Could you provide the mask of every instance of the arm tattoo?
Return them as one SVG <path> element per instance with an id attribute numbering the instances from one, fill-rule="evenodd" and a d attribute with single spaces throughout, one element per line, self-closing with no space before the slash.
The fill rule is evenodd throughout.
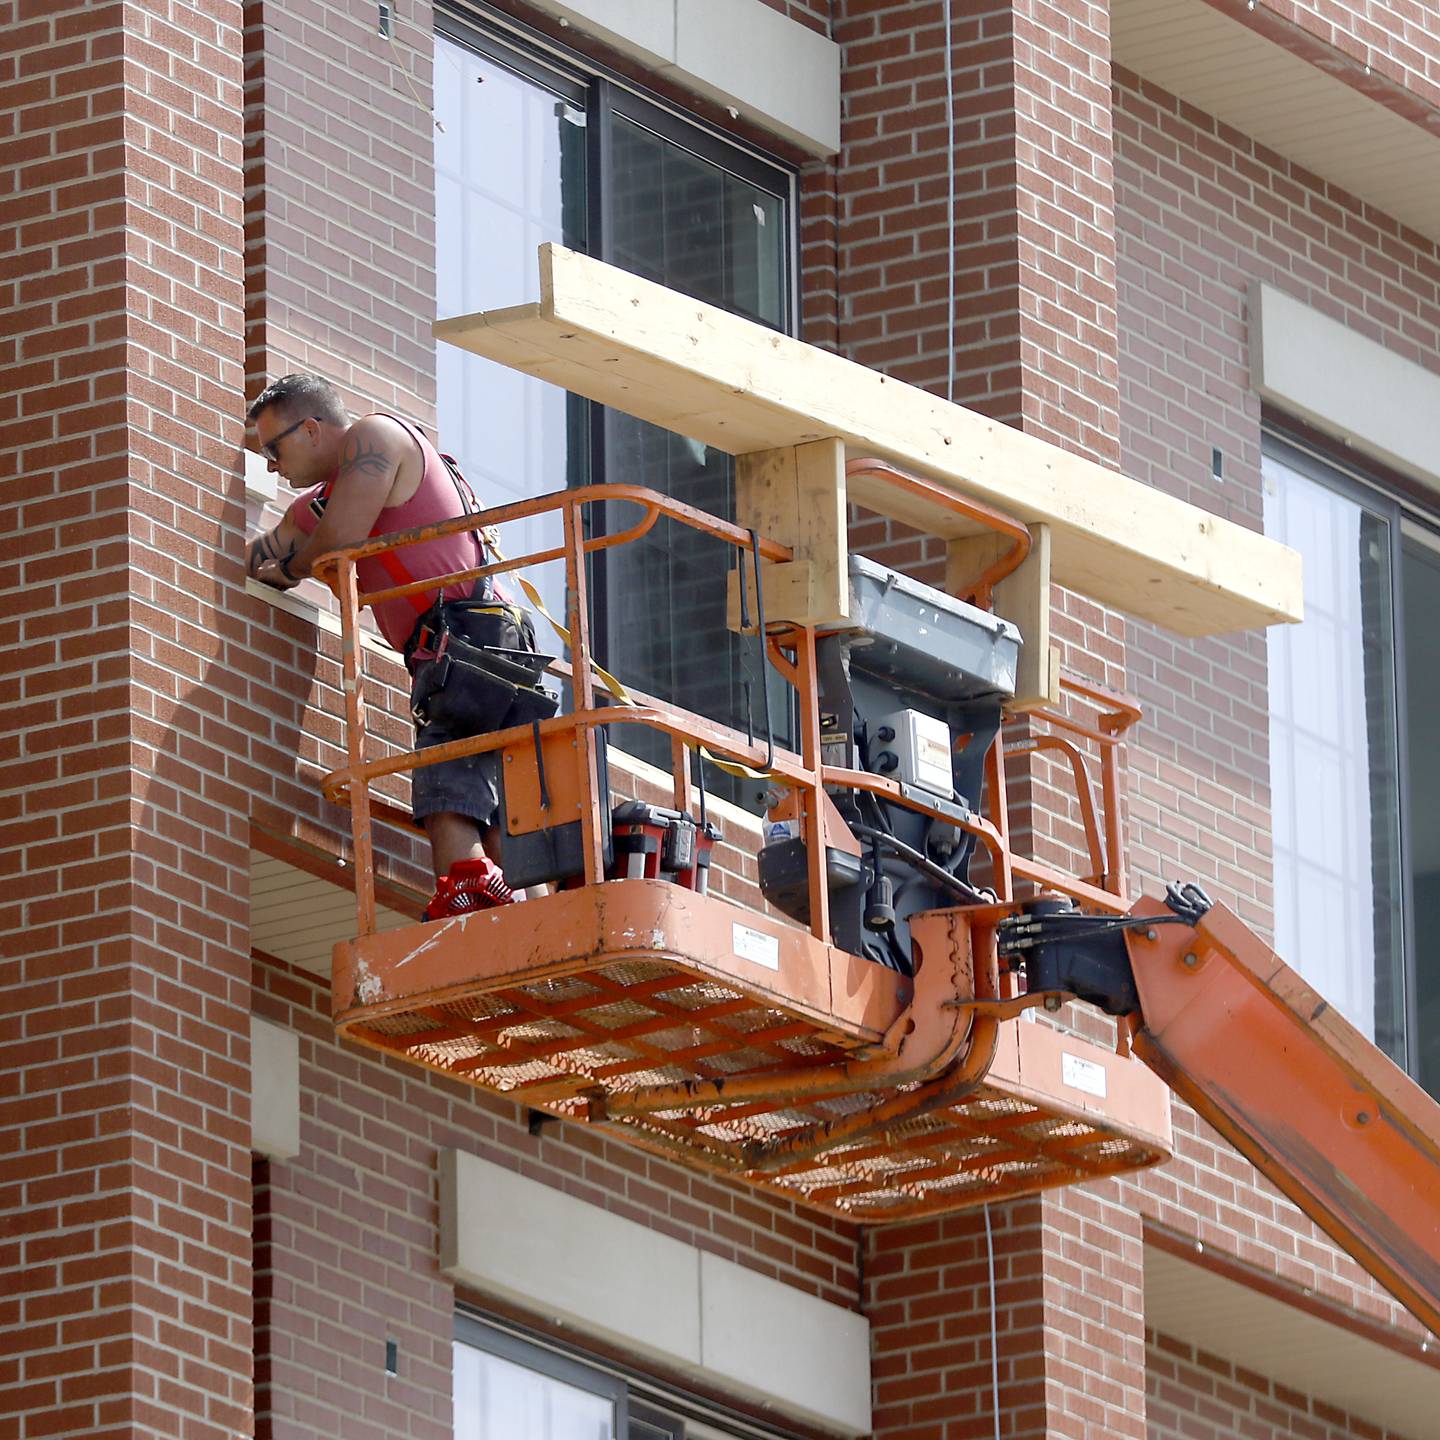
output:
<path id="1" fill-rule="evenodd" d="M 352 435 L 346 439 L 337 478 L 342 479 L 351 474 L 363 475 L 370 478 L 393 477 L 396 469 L 396 462 L 377 447 L 367 442 L 362 446 L 362 442 Z"/>
<path id="2" fill-rule="evenodd" d="M 254 536 L 249 543 L 247 551 L 247 573 L 254 577 L 260 565 L 275 558 L 279 548 L 276 532 L 273 530 Z"/>

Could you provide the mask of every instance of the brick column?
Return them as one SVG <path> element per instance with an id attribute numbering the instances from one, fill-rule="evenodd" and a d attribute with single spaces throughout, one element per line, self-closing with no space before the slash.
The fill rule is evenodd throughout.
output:
<path id="1" fill-rule="evenodd" d="M 225 638 L 241 568 L 235 452 L 241 438 L 242 358 L 240 3 L 227 0 L 15 0 L 0 6 L 8 50 L 0 65 L 13 118 L 4 149 L 7 198 L 1 231 L 9 323 L 0 344 L 0 444 L 7 454 L 0 526 L 13 540 L 0 573 L 5 719 L 0 741 L 0 929 L 5 1010 L 0 1022 L 0 1408 L 19 1435 L 240 1437 L 251 1432 L 246 798 L 227 778 L 247 736 L 226 722 L 233 670 Z"/>
<path id="2" fill-rule="evenodd" d="M 1144 1440 L 1147 1435 L 1142 1226 L 1140 1213 L 1122 1199 L 1119 1182 L 1108 1181 L 1048 1192 L 1039 1199 L 1043 1227 L 1044 1347 L 1048 1430 L 1039 1433 L 1083 1440 Z"/>
<path id="3" fill-rule="evenodd" d="M 974 1440 L 995 1435 L 996 1374 L 998 1370 L 999 1430 L 1008 1440 L 1045 1434 L 1045 1291 L 1039 1262 L 1042 1218 L 1040 1201 L 1029 1199 L 991 1207 L 989 1241 L 982 1210 L 866 1231 L 864 1308 L 873 1330 L 874 1440 Z M 993 1296 L 989 1282 L 992 1246 L 995 1282 Z"/>
<path id="4" fill-rule="evenodd" d="M 845 47 L 845 146 L 837 171 L 839 348 L 851 358 L 943 395 L 952 381 L 948 296 L 955 290 L 953 391 L 956 401 L 1106 465 L 1120 463 L 1116 263 L 1108 5 L 1080 0 L 954 0 L 948 37 L 941 5 L 848 0 L 834 31 Z M 1002 1432 L 1008 1437 L 1065 1436 L 1086 1440 L 1144 1434 L 1143 1330 L 1138 1219 L 1122 1205 L 1086 1189 L 998 1207 L 994 1211 Z M 877 1334 L 877 1437 L 987 1436 L 993 1433 L 985 1238 L 980 1217 L 966 1215 L 882 1232 L 872 1241 Z M 1010 797 L 1016 847 L 1084 874 L 1069 777 L 1032 758 L 1012 768 Z M 1053 624 L 1072 669 L 1123 684 L 1123 621 L 1057 590 Z M 870 521 L 853 538 L 884 561 L 935 580 L 942 555 L 895 528 Z M 953 277 L 948 200 L 954 168 Z"/>
<path id="5" fill-rule="evenodd" d="M 1009 1440 L 1144 1440 L 1146 1383 L 1141 1222 L 1138 1213 L 1120 1201 L 1118 1185 L 1108 1182 L 991 1206 L 989 1237 L 982 1210 L 867 1231 L 864 1300 L 874 1342 L 874 1440 L 988 1440 L 994 1433 L 998 1398 L 999 1432 Z"/>
<path id="6" fill-rule="evenodd" d="M 1108 5 L 1069 0 L 952 5 L 949 68 L 955 125 L 947 138 L 946 38 L 939 5 L 850 0 L 835 33 L 845 47 L 845 123 L 839 177 L 840 348 L 854 359 L 940 393 L 947 388 L 948 203 L 950 162 L 955 168 L 955 400 L 1107 464 L 1119 462 L 1113 161 Z"/>

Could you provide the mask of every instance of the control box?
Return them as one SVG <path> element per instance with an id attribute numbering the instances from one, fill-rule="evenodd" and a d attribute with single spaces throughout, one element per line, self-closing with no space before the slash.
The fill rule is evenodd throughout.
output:
<path id="1" fill-rule="evenodd" d="M 951 729 L 942 721 L 913 709 L 903 709 L 881 717 L 870 731 L 869 742 L 871 769 L 893 779 L 922 788 L 947 799 L 954 793 Z"/>

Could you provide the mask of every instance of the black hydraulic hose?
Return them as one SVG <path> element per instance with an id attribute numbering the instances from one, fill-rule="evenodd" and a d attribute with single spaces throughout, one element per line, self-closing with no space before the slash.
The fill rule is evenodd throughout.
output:
<path id="1" fill-rule="evenodd" d="M 1012 953 L 1059 941 L 1076 941 L 1096 935 L 1168 924 L 1194 925 L 1190 919 L 1175 914 L 1158 916 L 1100 915 L 1077 911 L 1041 916 L 1020 915 L 1001 922 L 1000 947 L 1002 953 Z"/>
<path id="2" fill-rule="evenodd" d="M 706 789 L 704 779 L 704 761 L 698 749 L 694 753 L 694 771 L 698 794 L 699 821 L 702 828 L 707 824 L 707 806 Z"/>
<path id="3" fill-rule="evenodd" d="M 887 836 L 893 836 L 893 828 L 890 824 L 881 801 L 873 792 L 865 791 L 859 791 L 857 797 L 860 801 L 870 806 L 875 827 Z"/>
<path id="4" fill-rule="evenodd" d="M 856 823 L 850 826 L 855 835 L 877 841 L 931 879 L 942 888 L 947 889 L 973 903 L 989 903 L 993 897 L 960 880 L 913 848 L 891 835 L 866 825 Z"/>
<path id="5" fill-rule="evenodd" d="M 775 745 L 771 718 L 768 673 L 769 665 L 766 651 L 767 635 L 761 564 L 760 541 L 757 528 L 749 528 L 753 558 L 755 579 L 757 622 L 757 632 L 759 643 L 760 675 L 767 747 L 767 757 L 763 768 L 768 772 L 773 768 Z"/>
<path id="6" fill-rule="evenodd" d="M 893 927 L 881 933 L 881 937 L 885 944 L 894 967 L 898 973 L 908 977 L 913 976 L 914 970 L 912 959 L 906 955 L 900 946 Z"/>

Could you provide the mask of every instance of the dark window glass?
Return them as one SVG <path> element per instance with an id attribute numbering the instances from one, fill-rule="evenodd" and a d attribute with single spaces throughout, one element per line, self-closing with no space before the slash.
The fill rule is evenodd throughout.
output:
<path id="1" fill-rule="evenodd" d="M 611 259 L 626 270 L 777 329 L 785 325 L 786 258 L 784 205 L 780 197 L 618 114 L 611 129 Z M 646 537 L 606 555 L 603 642 L 608 666 L 641 689 L 741 729 L 764 730 L 759 645 L 735 636 L 726 628 L 726 579 L 735 551 L 684 526 L 662 520 Z M 609 478 L 643 484 L 727 519 L 734 516 L 734 468 L 731 456 L 611 410 L 605 423 L 605 472 Z M 660 765 L 668 761 L 662 737 L 631 733 L 619 743 Z M 771 672 L 772 723 L 784 730 L 785 692 Z M 707 781 L 744 802 L 754 798 L 713 774 Z"/>

